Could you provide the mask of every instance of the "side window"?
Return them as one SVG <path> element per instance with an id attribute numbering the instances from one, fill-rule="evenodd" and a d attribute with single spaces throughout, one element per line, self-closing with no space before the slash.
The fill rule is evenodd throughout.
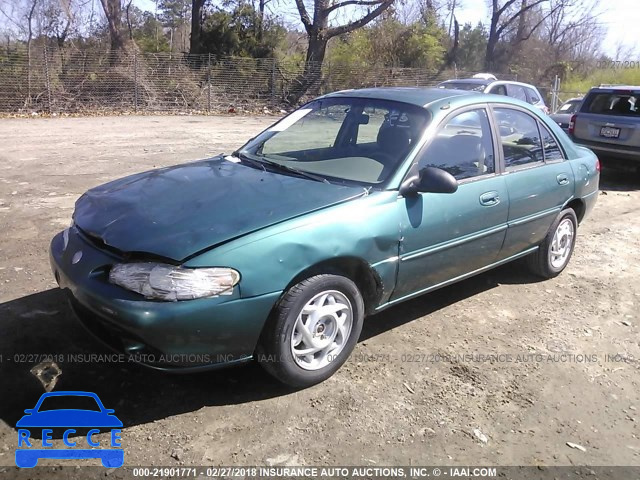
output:
<path id="1" fill-rule="evenodd" d="M 487 174 L 495 172 L 493 143 L 486 109 L 477 109 L 461 113 L 453 117 L 440 127 L 435 137 L 422 154 L 419 167 L 431 166 L 440 168 L 450 173 L 459 180 Z"/>
<path id="2" fill-rule="evenodd" d="M 538 128 L 538 122 L 532 116 L 517 110 L 506 108 L 495 108 L 495 113 L 500 135 L 501 143 L 505 160 L 505 166 L 507 170 L 513 170 L 519 167 L 543 162 L 544 156 Z"/>
<path id="3" fill-rule="evenodd" d="M 362 113 L 368 117 L 368 122 L 365 124 L 358 125 L 358 131 L 356 144 L 360 145 L 370 143 L 375 143 L 379 132 L 389 113 L 390 110 L 372 107 L 366 107 Z"/>
<path id="4" fill-rule="evenodd" d="M 508 94 L 509 96 L 526 102 L 527 100 L 525 92 L 524 87 L 523 87 L 519 85 L 515 85 L 509 84 L 507 87 Z"/>
<path id="5" fill-rule="evenodd" d="M 506 86 L 502 84 L 492 87 L 490 92 L 489 93 L 507 96 L 507 93 Z"/>
<path id="6" fill-rule="evenodd" d="M 541 132 L 543 148 L 544 152 L 544 158 L 546 162 L 555 161 L 560 161 L 564 160 L 564 155 L 552 133 L 548 129 L 548 128 L 541 123 L 539 123 L 540 132 Z"/>
<path id="7" fill-rule="evenodd" d="M 526 88 L 527 94 L 529 98 L 529 103 L 533 104 L 534 105 L 538 104 L 540 102 L 540 98 L 538 94 L 531 88 Z"/>

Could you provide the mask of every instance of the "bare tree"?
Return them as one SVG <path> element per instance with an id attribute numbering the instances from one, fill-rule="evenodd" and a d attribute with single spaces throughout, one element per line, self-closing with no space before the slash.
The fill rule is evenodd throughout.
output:
<path id="1" fill-rule="evenodd" d="M 190 53 L 203 53 L 202 42 L 202 31 L 203 9 L 204 5 L 207 0 L 192 0 L 191 23 Z"/>
<path id="2" fill-rule="evenodd" d="M 27 94 L 25 100 L 25 107 L 29 105 L 31 101 L 32 71 L 32 46 L 34 35 L 34 20 L 39 0 L 28 0 L 26 3 L 22 2 L 17 2 L 10 4 L 10 10 L 7 10 L 4 5 L 0 4 L 0 14 L 14 26 L 22 37 L 26 38 L 27 58 Z"/>
<path id="3" fill-rule="evenodd" d="M 123 31 L 122 22 L 123 12 L 123 8 L 121 0 L 100 0 L 102 6 L 104 11 L 107 22 L 110 35 L 111 45 L 111 50 L 115 52 L 123 50 L 128 42 L 128 39 L 126 35 Z"/>
<path id="4" fill-rule="evenodd" d="M 541 36 L 547 45 L 553 56 L 553 62 L 558 62 L 562 60 L 575 60 L 579 58 L 583 59 L 597 56 L 601 41 L 605 34 L 603 27 L 599 24 L 598 19 L 600 13 L 597 9 L 597 4 L 592 0 L 580 0 L 569 6 L 554 11 L 543 24 Z M 552 3 L 560 3 L 565 0 L 551 0 Z"/>
<path id="5" fill-rule="evenodd" d="M 310 16 L 303 0 L 295 0 L 300 19 L 307 33 L 308 43 L 304 72 L 298 77 L 296 85 L 288 96 L 287 101 L 292 104 L 297 103 L 310 87 L 318 83 L 321 77 L 321 70 L 324 60 L 328 43 L 331 38 L 348 33 L 364 26 L 379 16 L 393 4 L 395 0 L 313 0 L 313 17 Z M 341 25 L 330 26 L 330 18 L 339 17 L 341 12 L 345 12 L 345 7 L 351 9 L 358 7 L 369 7 L 367 13 L 357 19 Z"/>
<path id="6" fill-rule="evenodd" d="M 507 33 L 517 27 L 516 38 L 515 42 L 521 42 L 527 39 L 538 29 L 545 19 L 555 11 L 563 7 L 568 0 L 562 0 L 547 11 L 536 25 L 527 28 L 526 15 L 535 8 L 542 8 L 543 4 L 547 4 L 552 0 L 491 0 L 490 22 L 489 35 L 485 58 L 485 68 L 490 71 L 497 63 L 497 46 Z"/>

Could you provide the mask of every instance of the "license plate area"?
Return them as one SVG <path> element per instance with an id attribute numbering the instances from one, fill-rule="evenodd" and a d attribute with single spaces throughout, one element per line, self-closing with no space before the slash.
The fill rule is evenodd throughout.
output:
<path id="1" fill-rule="evenodd" d="M 608 127 L 602 127 L 600 131 L 600 136 L 607 138 L 619 138 L 620 132 L 620 128 Z"/>

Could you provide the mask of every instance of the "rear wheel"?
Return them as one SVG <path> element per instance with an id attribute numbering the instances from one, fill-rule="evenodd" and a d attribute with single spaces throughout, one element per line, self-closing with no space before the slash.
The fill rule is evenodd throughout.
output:
<path id="1" fill-rule="evenodd" d="M 336 275 L 318 275 L 309 278 L 295 285 L 288 290 L 276 307 L 263 332 L 257 352 L 258 361 L 267 371 L 283 383 L 295 387 L 305 387 L 321 382 L 335 373 L 346 360 L 354 348 L 361 333 L 364 316 L 364 302 L 356 285 L 348 278 Z"/>
<path id="2" fill-rule="evenodd" d="M 560 212 L 538 250 L 527 257 L 528 266 L 533 273 L 544 278 L 553 278 L 562 272 L 568 264 L 574 249 L 578 222 L 574 209 L 568 208 Z"/>

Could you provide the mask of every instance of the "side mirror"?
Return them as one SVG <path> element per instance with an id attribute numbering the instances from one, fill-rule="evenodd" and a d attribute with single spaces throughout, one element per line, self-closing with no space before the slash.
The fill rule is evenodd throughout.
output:
<path id="1" fill-rule="evenodd" d="M 400 194 L 404 196 L 411 196 L 421 192 L 440 193 L 453 193 L 457 191 L 458 187 L 458 183 L 454 176 L 442 169 L 434 167 L 425 167 L 416 175 L 411 176 L 404 181 L 399 190 Z"/>

